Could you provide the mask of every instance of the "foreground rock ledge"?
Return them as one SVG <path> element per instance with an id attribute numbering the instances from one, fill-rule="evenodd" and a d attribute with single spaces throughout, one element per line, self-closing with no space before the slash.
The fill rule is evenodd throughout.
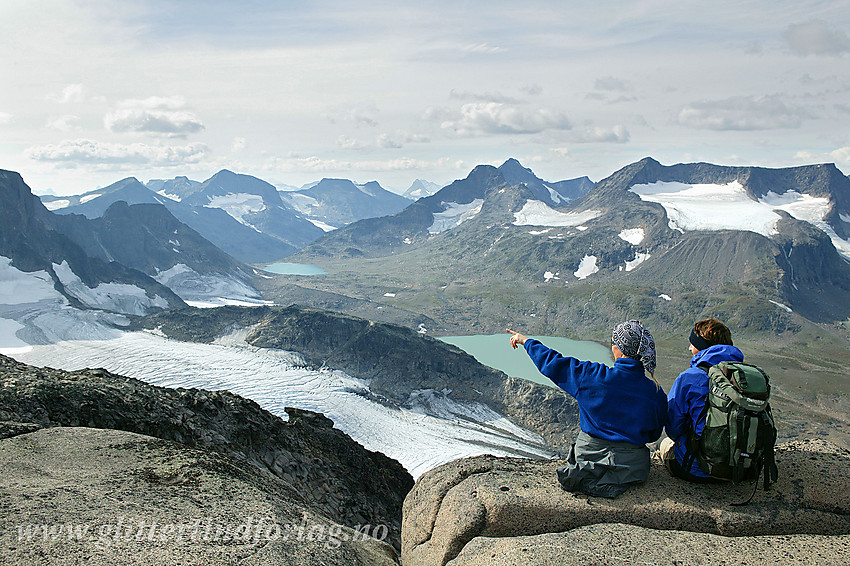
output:
<path id="1" fill-rule="evenodd" d="M 396 566 L 394 550 L 389 545 L 358 534 L 314 511 L 314 504 L 281 479 L 252 465 L 218 453 L 188 448 L 184 445 L 124 431 L 57 427 L 0 440 L 0 563 L 7 565 L 107 565 L 126 564 L 153 565 L 170 564 L 210 566 L 230 564 L 260 565 L 265 564 L 346 566 L 353 565 Z"/>
<path id="2" fill-rule="evenodd" d="M 759 489 L 751 504 L 738 508 L 729 504 L 747 499 L 753 484 L 697 486 L 670 477 L 660 465 L 654 464 L 648 481 L 614 500 L 567 493 L 558 485 L 554 470 L 563 463 L 483 456 L 451 462 L 422 475 L 404 502 L 402 534 L 402 563 L 406 566 L 501 564 L 575 564 L 608 563 L 615 557 L 656 564 L 763 564 L 850 564 L 850 452 L 822 440 L 795 441 L 777 447 L 780 481 L 767 493 Z"/>

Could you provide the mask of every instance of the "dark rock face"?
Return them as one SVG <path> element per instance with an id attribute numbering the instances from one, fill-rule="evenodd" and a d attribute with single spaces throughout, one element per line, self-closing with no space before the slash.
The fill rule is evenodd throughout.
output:
<path id="1" fill-rule="evenodd" d="M 268 470 L 291 485 L 331 519 L 349 526 L 387 524 L 391 541 L 398 544 L 402 500 L 413 484 L 412 478 L 399 463 L 380 453 L 368 451 L 333 426 L 332 421 L 320 414 L 288 408 L 289 421 L 285 421 L 263 409 L 254 402 L 224 391 L 161 388 L 99 369 L 73 372 L 33 367 L 0 355 L 0 421 L 31 424 L 18 426 L 18 432 L 30 432 L 32 427 L 78 426 L 124 430 L 223 453 Z M 11 425 L 0 428 L 6 437 L 16 433 Z"/>
<path id="2" fill-rule="evenodd" d="M 137 204 L 129 205 L 123 201 L 117 201 L 104 211 L 100 217 L 88 220 L 77 214 L 54 215 L 53 224 L 56 229 L 71 238 L 91 256 L 100 258 L 106 261 L 115 261 L 153 276 L 180 263 L 188 266 L 198 273 L 211 273 L 232 274 L 247 280 L 249 268 L 223 252 L 191 228 L 178 220 L 161 204 Z"/>
<path id="3" fill-rule="evenodd" d="M 93 288 L 102 283 L 118 283 L 132 285 L 144 289 L 149 297 L 159 296 L 167 301 L 169 307 L 185 306 L 182 300 L 168 288 L 141 272 L 114 261 L 107 261 L 87 255 L 83 249 L 69 238 L 53 229 L 47 221 L 52 215 L 33 194 L 18 173 L 0 170 L 0 255 L 10 258 L 17 269 L 26 272 L 46 270 L 54 280 L 56 289 L 67 296 L 72 305 L 79 305 L 78 299 L 66 292 L 52 265 L 67 262 L 71 269 L 88 287 Z"/>
<path id="4" fill-rule="evenodd" d="M 577 426 L 577 409 L 574 401 L 560 390 L 509 377 L 501 372 L 485 366 L 458 348 L 399 325 L 375 322 L 340 313 L 292 305 L 288 307 L 222 307 L 214 309 L 184 309 L 150 316 L 135 322 L 137 326 L 150 329 L 158 328 L 171 338 L 188 341 L 210 342 L 233 327 L 253 327 L 245 340 L 253 346 L 299 352 L 312 367 L 327 367 L 342 371 L 353 377 L 370 380 L 370 392 L 401 406 L 406 405 L 413 390 L 429 389 L 439 392 L 449 389 L 448 398 L 480 402 L 513 419 L 519 424 L 541 434 L 552 449 L 566 450 Z"/>

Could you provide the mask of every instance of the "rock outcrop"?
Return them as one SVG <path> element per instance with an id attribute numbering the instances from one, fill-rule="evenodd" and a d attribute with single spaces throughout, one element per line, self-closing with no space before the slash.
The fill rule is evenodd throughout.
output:
<path id="1" fill-rule="evenodd" d="M 191 449 L 181 444 L 127 432 L 103 429 L 55 427 L 0 440 L 0 509 L 0 561 L 5 565 L 174 565 L 276 564 L 341 566 L 358 565 L 397 565 L 391 546 L 367 535 L 384 532 L 359 533 L 316 513 L 308 493 L 255 466 L 212 451 Z"/>
<path id="2" fill-rule="evenodd" d="M 388 529 L 387 541 L 399 546 L 402 500 L 413 484 L 413 478 L 399 463 L 378 452 L 368 451 L 341 431 L 334 428 L 331 420 L 317 413 L 287 408 L 288 422 L 264 410 L 257 403 L 225 391 L 157 387 L 138 380 L 113 374 L 100 369 L 69 372 L 47 368 L 36 368 L 0 355 L 0 421 L 7 421 L 0 428 L 0 437 L 30 432 L 36 428 L 61 426 L 102 428 L 129 431 L 217 452 L 269 471 L 311 501 L 313 509 L 334 521 L 352 527 L 384 524 Z"/>
<path id="3" fill-rule="evenodd" d="M 652 564 L 743 564 L 788 563 L 850 564 L 850 451 L 819 440 L 791 442 L 777 447 L 780 480 L 768 491 L 759 490 L 750 504 L 743 506 L 730 505 L 746 500 L 753 488 L 752 484 L 693 485 L 673 478 L 656 462 L 647 482 L 612 500 L 565 492 L 558 483 L 554 471 L 564 463 L 558 460 L 538 461 L 481 456 L 451 462 L 422 475 L 405 500 L 402 536 L 402 562 L 405 566 L 531 564 L 598 564 L 621 560 Z"/>

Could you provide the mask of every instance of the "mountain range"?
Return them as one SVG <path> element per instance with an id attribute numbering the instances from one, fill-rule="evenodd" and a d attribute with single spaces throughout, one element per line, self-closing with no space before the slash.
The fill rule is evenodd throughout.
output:
<path id="1" fill-rule="evenodd" d="M 325 179 L 309 187 L 296 191 L 281 191 L 280 195 L 282 199 L 316 225 L 328 231 L 362 219 L 389 215 L 400 211 L 410 204 L 410 200 L 384 189 L 375 181 L 360 185 L 346 179 Z"/>
<path id="2" fill-rule="evenodd" d="M 538 319 L 575 328 L 593 324 L 604 327 L 625 316 L 651 317 L 667 328 L 711 310 L 745 329 L 780 331 L 794 326 L 791 311 L 815 322 L 843 321 L 850 317 L 850 304 L 845 300 L 850 287 L 850 180 L 833 165 L 816 165 L 781 169 L 719 166 L 701 163 L 665 166 L 648 157 L 622 169 L 592 186 L 577 181 L 577 190 L 568 193 L 561 184 L 536 183 L 532 173 L 511 160 L 499 167 L 479 166 L 464 178 L 388 217 L 363 220 L 327 234 L 291 257 L 295 261 L 334 265 L 340 277 L 322 279 L 323 292 L 364 295 L 363 285 L 378 274 L 393 274 L 393 286 L 405 290 L 405 308 L 426 314 L 433 320 L 457 320 L 451 313 L 481 312 L 482 296 L 491 300 L 485 308 L 493 322 L 473 320 L 477 328 L 500 327 L 520 301 L 524 311 L 540 313 Z M 473 329 L 467 321 L 454 326 L 463 333 Z M 370 257 L 368 265 L 358 261 Z"/>
<path id="3" fill-rule="evenodd" d="M 158 204 L 167 208 L 171 214 L 228 254 L 246 263 L 267 263 L 281 259 L 320 237 L 326 231 L 365 218 L 395 213 L 409 204 L 409 200 L 384 189 L 375 181 L 361 185 L 342 179 L 326 179 L 295 191 L 279 191 L 272 184 L 255 177 L 223 170 L 203 182 L 194 181 L 182 175 L 169 180 L 154 179 L 144 184 L 131 176 L 106 187 L 73 196 L 41 196 L 48 209 L 59 214 L 80 214 L 90 219 L 100 218 L 113 203 L 121 201 L 131 204 Z"/>
<path id="4" fill-rule="evenodd" d="M 57 214 L 80 214 L 92 219 L 100 217 L 114 202 L 123 201 L 129 204 L 158 204 L 167 208 L 170 213 L 228 254 L 244 262 L 271 262 L 286 256 L 319 236 L 324 232 L 282 202 L 275 187 L 257 178 L 224 170 L 202 183 L 193 182 L 184 177 L 178 177 L 170 181 L 155 181 L 152 185 L 158 192 L 153 191 L 134 178 L 123 179 L 107 187 L 72 197 L 42 197 L 47 207 Z"/>

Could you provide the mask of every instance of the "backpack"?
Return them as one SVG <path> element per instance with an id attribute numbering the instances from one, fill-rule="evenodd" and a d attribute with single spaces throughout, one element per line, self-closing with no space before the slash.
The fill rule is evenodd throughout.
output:
<path id="1" fill-rule="evenodd" d="M 688 461 L 684 469 L 689 469 L 695 457 L 700 468 L 710 476 L 735 482 L 756 481 L 764 470 L 764 489 L 768 490 L 771 483 L 776 482 L 778 471 L 774 457 L 774 449 L 777 433 L 769 403 L 770 389 L 769 378 L 766 372 L 757 366 L 740 362 L 725 361 L 710 367 L 705 364 L 699 366 L 708 373 L 709 389 L 703 411 L 705 422 L 701 437 L 691 431 L 687 440 Z"/>

